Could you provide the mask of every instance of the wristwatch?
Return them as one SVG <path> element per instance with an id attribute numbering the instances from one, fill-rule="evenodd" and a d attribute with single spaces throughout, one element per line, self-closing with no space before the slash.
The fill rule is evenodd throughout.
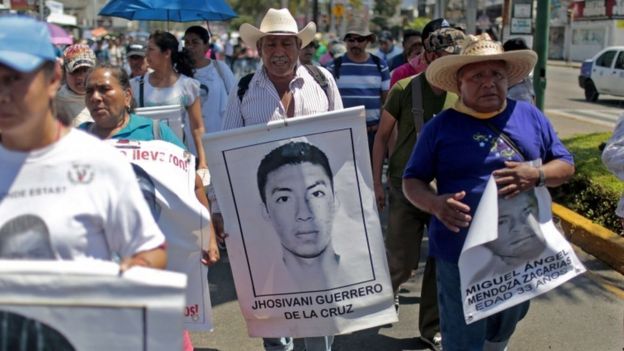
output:
<path id="1" fill-rule="evenodd" d="M 539 175 L 538 179 L 536 183 L 536 187 L 540 187 L 545 186 L 545 177 L 543 169 L 541 168 L 542 167 L 538 168 Z"/>

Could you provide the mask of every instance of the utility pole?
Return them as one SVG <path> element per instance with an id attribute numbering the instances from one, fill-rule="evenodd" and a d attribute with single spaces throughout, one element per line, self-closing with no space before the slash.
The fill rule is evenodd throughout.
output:
<path id="1" fill-rule="evenodd" d="M 317 28 L 320 32 L 320 29 L 318 29 L 319 25 L 318 21 L 319 17 L 319 11 L 318 0 L 313 0 L 313 12 L 312 16 L 313 21 L 317 26 Z"/>
<path id="2" fill-rule="evenodd" d="M 475 34 L 476 26 L 477 12 L 478 4 L 477 0 L 465 0 L 466 8 L 465 6 L 466 26 L 466 33 L 471 34 Z"/>
<path id="3" fill-rule="evenodd" d="M 536 28 L 534 36 L 534 44 L 533 46 L 538 56 L 538 60 L 534 69 L 533 80 L 534 88 L 536 96 L 536 106 L 543 111 L 544 103 L 544 95 L 546 87 L 546 72 L 548 53 L 549 27 L 550 12 L 550 2 L 537 0 L 537 5 Z"/>

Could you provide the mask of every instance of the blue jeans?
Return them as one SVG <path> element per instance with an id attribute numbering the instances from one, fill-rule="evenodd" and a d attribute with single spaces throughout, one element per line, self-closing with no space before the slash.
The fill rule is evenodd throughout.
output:
<path id="1" fill-rule="evenodd" d="M 305 350 L 308 351 L 331 351 L 331 347 L 333 343 L 334 336 L 325 336 L 323 337 L 310 337 L 304 338 Z M 293 339 L 290 337 L 283 337 L 281 338 L 263 338 L 263 344 L 266 351 L 292 351 L 294 346 L 293 343 Z"/>
<path id="2" fill-rule="evenodd" d="M 457 264 L 442 260 L 436 260 L 439 311 L 440 315 L 440 323 L 442 338 L 442 350 L 447 351 L 461 350 L 466 351 L 499 351 L 506 350 L 506 346 L 515 329 L 516 325 L 526 314 L 529 308 L 529 301 L 520 304 L 468 325 L 465 323 L 461 296 L 459 272 Z"/>

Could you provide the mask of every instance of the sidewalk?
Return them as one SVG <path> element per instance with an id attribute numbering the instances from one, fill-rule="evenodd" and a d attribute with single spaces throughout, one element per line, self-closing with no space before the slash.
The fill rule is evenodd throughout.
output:
<path id="1" fill-rule="evenodd" d="M 549 66 L 568 67 L 578 69 L 580 69 L 581 66 L 581 62 L 570 61 L 556 60 L 548 60 L 547 63 L 548 67 Z"/>

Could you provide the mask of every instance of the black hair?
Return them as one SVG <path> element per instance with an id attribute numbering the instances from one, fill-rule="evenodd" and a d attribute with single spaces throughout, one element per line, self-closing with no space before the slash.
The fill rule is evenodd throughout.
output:
<path id="1" fill-rule="evenodd" d="M 153 40 L 156 45 L 160 48 L 161 52 L 168 50 L 171 52 L 171 62 L 174 69 L 177 73 L 183 74 L 189 77 L 193 77 L 194 73 L 194 62 L 188 53 L 185 50 L 179 51 L 179 43 L 175 36 L 168 32 L 156 31 L 150 35 L 149 39 Z"/>
<path id="2" fill-rule="evenodd" d="M 45 233 L 46 236 L 49 236 L 49 231 L 47 226 L 45 222 L 39 217 L 35 215 L 29 214 L 25 214 L 14 218 L 5 223 L 0 229 L 0 237 L 5 238 L 10 235 L 21 233 L 28 230 L 34 229 L 38 232 Z"/>
<path id="3" fill-rule="evenodd" d="M 56 61 L 48 60 L 43 63 L 42 66 L 41 66 L 46 76 L 46 77 L 50 77 L 54 74 L 56 66 Z"/>
<path id="4" fill-rule="evenodd" d="M 419 31 L 412 29 L 405 29 L 403 33 L 403 42 L 404 42 L 411 37 L 415 36 L 422 37 L 421 31 L 420 33 Z"/>
<path id="5" fill-rule="evenodd" d="M 185 35 L 191 33 L 196 35 L 206 44 L 208 44 L 210 40 L 210 36 L 208 30 L 203 27 L 199 26 L 192 26 L 188 28 L 187 28 L 185 32 Z"/>
<path id="6" fill-rule="evenodd" d="M 42 255 L 45 254 L 49 257 L 27 257 L 30 259 L 54 259 L 54 252 L 53 252 L 49 229 L 43 219 L 38 216 L 31 214 L 25 214 L 13 218 L 4 224 L 0 229 L 0 247 L 1 247 L 12 238 L 23 234 L 28 231 L 33 231 L 40 235 L 37 239 L 41 241 L 42 246 L 45 250 L 45 252 L 38 252 Z"/>
<path id="7" fill-rule="evenodd" d="M 332 189 L 334 188 L 333 175 L 328 159 L 324 152 L 315 146 L 306 142 L 290 142 L 274 149 L 263 158 L 257 170 L 257 181 L 260 195 L 264 204 L 266 203 L 265 187 L 267 182 L 268 174 L 276 170 L 285 165 L 295 165 L 307 162 L 321 166 L 330 180 Z"/>
<path id="8" fill-rule="evenodd" d="M 102 64 L 104 65 L 99 65 L 94 68 L 91 72 L 92 74 L 95 70 L 102 69 L 109 71 L 113 77 L 117 80 L 124 91 L 131 90 L 130 79 L 128 73 L 122 67 L 108 64 Z M 133 113 L 136 107 L 136 103 L 134 99 L 131 99 L 130 105 L 127 109 L 127 113 Z"/>
<path id="9" fill-rule="evenodd" d="M 529 49 L 524 39 L 519 37 L 517 38 L 513 38 L 506 41 L 503 45 L 503 47 L 504 51 L 508 51 L 523 50 Z"/>

